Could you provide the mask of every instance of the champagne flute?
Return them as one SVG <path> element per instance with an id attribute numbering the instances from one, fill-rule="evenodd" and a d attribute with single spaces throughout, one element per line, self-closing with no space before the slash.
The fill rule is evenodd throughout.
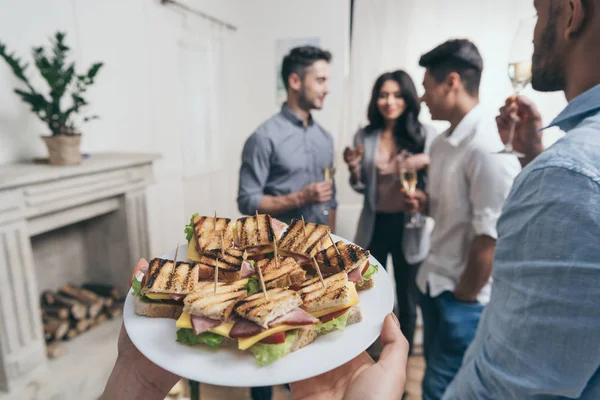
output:
<path id="1" fill-rule="evenodd" d="M 333 180 L 333 176 L 335 172 L 335 166 L 331 167 L 328 167 L 323 169 L 324 181 L 331 181 Z M 327 217 L 330 213 L 330 209 L 327 202 L 326 202 L 321 205 L 322 210 L 322 213 Z"/>
<path id="2" fill-rule="evenodd" d="M 410 166 L 405 165 L 404 160 L 413 154 L 406 152 L 398 162 L 399 162 L 398 170 L 399 168 L 399 177 L 403 188 L 410 194 L 414 194 L 417 188 L 418 178 L 417 172 L 415 168 Z M 420 215 L 418 212 L 415 214 L 410 216 L 409 220 L 405 226 L 408 228 L 413 228 L 420 227 Z"/>
<path id="3" fill-rule="evenodd" d="M 518 96 L 523 89 L 531 82 L 532 75 L 533 33 L 535 26 L 535 18 L 527 18 L 520 21 L 517 33 L 515 37 L 509 60 L 508 69 L 508 75 L 512 84 L 515 96 Z M 516 120 L 512 118 L 509 133 L 509 139 L 504 148 L 500 153 L 516 155 L 518 157 L 525 157 L 522 153 L 514 151 L 513 146 L 513 142 L 516 125 Z"/>

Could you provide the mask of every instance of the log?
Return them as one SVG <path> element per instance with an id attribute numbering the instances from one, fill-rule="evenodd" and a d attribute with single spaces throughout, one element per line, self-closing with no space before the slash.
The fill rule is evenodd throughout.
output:
<path id="1" fill-rule="evenodd" d="M 71 316 L 75 319 L 79 320 L 84 318 L 87 314 L 87 307 L 79 302 L 77 300 L 60 295 L 55 296 L 56 303 L 69 309 Z"/>
<path id="2" fill-rule="evenodd" d="M 84 289 L 79 289 L 72 286 L 68 284 L 63 284 L 59 290 L 59 294 L 76 299 L 80 302 L 84 304 L 89 305 L 97 301 L 98 300 L 98 296 L 92 292 Z"/>
<path id="3" fill-rule="evenodd" d="M 114 299 L 110 297 L 106 297 L 102 298 L 104 302 L 104 306 L 106 309 L 110 308 L 113 304 L 114 303 Z"/>
<path id="4" fill-rule="evenodd" d="M 76 337 L 78 334 L 77 330 L 74 328 L 70 328 L 68 332 L 66 336 L 65 335 L 66 340 L 70 340 Z"/>
<path id="5" fill-rule="evenodd" d="M 96 283 L 85 283 L 82 287 L 87 290 L 91 291 L 100 296 L 112 298 L 114 300 L 119 300 L 122 298 L 117 288 L 112 285 L 108 284 Z"/>
<path id="6" fill-rule="evenodd" d="M 114 305 L 109 308 L 107 312 L 110 318 L 113 319 L 121 315 L 122 315 L 123 302 L 116 302 Z"/>
<path id="7" fill-rule="evenodd" d="M 98 315 L 94 321 L 94 325 L 97 326 L 98 326 L 104 323 L 107 319 L 108 318 L 106 314 L 102 313 L 103 314 Z"/>
<path id="8" fill-rule="evenodd" d="M 69 308 L 61 306 L 42 305 L 41 309 L 43 314 L 45 318 L 52 317 L 64 320 L 68 319 L 70 314 Z"/>
<path id="9" fill-rule="evenodd" d="M 61 340 L 67 333 L 69 329 L 69 325 L 68 321 L 66 321 L 54 318 L 50 318 L 45 321 L 43 326 L 44 328 L 44 334 L 51 335 L 51 338 L 55 340 Z"/>
<path id="10" fill-rule="evenodd" d="M 54 294 L 52 291 L 46 290 L 41 295 L 41 304 L 46 305 L 53 305 L 55 302 Z"/>
<path id="11" fill-rule="evenodd" d="M 47 355 L 49 359 L 54 359 L 65 355 L 67 350 L 66 346 L 63 344 L 59 342 L 54 342 L 46 346 Z"/>
<path id="12" fill-rule="evenodd" d="M 88 307 L 88 315 L 90 319 L 95 319 L 99 314 L 102 310 L 104 306 L 104 302 L 100 299 L 98 299 Z"/>

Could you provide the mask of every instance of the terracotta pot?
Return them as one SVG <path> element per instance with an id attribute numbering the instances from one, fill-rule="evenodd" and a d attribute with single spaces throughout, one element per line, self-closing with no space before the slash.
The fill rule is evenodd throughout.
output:
<path id="1" fill-rule="evenodd" d="M 55 136 L 42 136 L 42 138 L 47 145 L 50 165 L 60 166 L 78 164 L 82 161 L 80 149 L 81 135 L 57 135 Z"/>

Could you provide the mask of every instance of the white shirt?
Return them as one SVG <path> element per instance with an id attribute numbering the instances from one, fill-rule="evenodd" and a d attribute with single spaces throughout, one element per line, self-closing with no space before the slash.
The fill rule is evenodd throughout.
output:
<path id="1" fill-rule="evenodd" d="M 515 177 L 522 169 L 516 156 L 497 154 L 503 147 L 496 125 L 494 116 L 478 105 L 469 112 L 450 134 L 449 130 L 438 136 L 431 145 L 430 155 L 431 161 L 428 174 L 429 212 L 435 223 L 431 238 L 430 252 L 420 268 L 417 283 L 421 291 L 425 293 L 429 283 L 429 296 L 435 297 L 446 291 L 454 291 L 467 265 L 469 252 L 472 242 L 476 236 L 486 235 L 497 239 L 496 224 Z M 484 305 L 489 301 L 491 290 L 491 279 L 478 295 L 477 300 Z"/>

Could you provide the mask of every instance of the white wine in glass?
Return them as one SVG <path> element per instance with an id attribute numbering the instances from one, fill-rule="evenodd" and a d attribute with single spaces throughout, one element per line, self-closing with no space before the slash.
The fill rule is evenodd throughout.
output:
<path id="1" fill-rule="evenodd" d="M 413 193 L 416 191 L 417 181 L 417 172 L 413 169 L 402 169 L 400 172 L 400 176 L 402 185 L 409 193 Z"/>
<path id="2" fill-rule="evenodd" d="M 535 28 L 536 18 L 527 18 L 520 21 L 518 30 L 516 34 L 509 59 L 508 68 L 508 76 L 511 81 L 515 95 L 519 95 L 522 90 L 530 83 L 532 78 L 533 34 Z M 522 158 L 524 155 L 513 150 L 513 144 L 516 122 L 513 118 L 510 125 L 509 139 L 504 148 L 500 153 L 505 154 L 511 154 Z"/>

